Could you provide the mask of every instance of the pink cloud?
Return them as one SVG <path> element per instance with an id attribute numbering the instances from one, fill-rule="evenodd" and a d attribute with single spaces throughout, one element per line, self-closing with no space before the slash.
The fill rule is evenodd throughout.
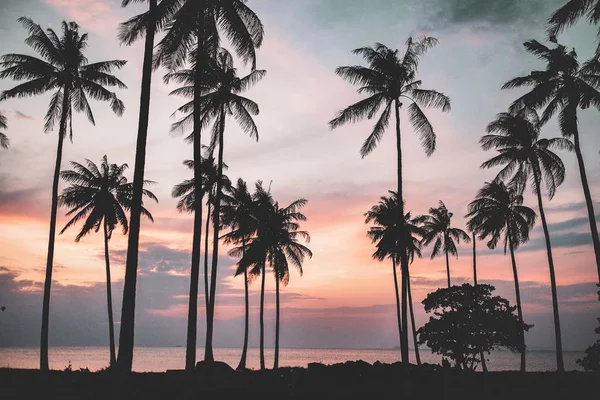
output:
<path id="1" fill-rule="evenodd" d="M 47 4 L 76 21 L 80 25 L 94 32 L 103 36 L 115 36 L 116 29 L 118 25 L 123 19 L 120 15 L 113 10 L 118 4 L 110 5 L 104 0 L 44 0 Z"/>

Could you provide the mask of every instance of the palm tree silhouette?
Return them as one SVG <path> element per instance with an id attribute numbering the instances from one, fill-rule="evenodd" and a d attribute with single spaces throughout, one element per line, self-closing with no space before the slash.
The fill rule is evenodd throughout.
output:
<path id="1" fill-rule="evenodd" d="M 0 101 L 11 98 L 33 96 L 54 90 L 45 119 L 44 131 L 51 132 L 58 121 L 59 127 L 58 144 L 53 183 L 48 252 L 44 290 L 42 316 L 40 356 L 40 370 L 48 370 L 48 342 L 49 310 L 58 198 L 58 184 L 64 138 L 69 126 L 72 141 L 72 120 L 73 112 L 83 112 L 91 123 L 96 124 L 87 96 L 97 100 L 109 102 L 112 110 L 119 116 L 124 113 L 124 106 L 114 93 L 107 90 L 104 86 L 114 86 L 125 89 L 125 85 L 110 73 L 123 67 L 127 61 L 116 60 L 99 62 L 90 64 L 84 54 L 87 44 L 88 34 L 80 34 L 78 25 L 74 22 L 62 22 L 62 36 L 60 37 L 50 28 L 46 32 L 29 18 L 21 17 L 18 21 L 29 31 L 29 36 L 24 42 L 39 53 L 42 58 L 19 54 L 6 54 L 1 57 L 0 68 L 0 79 L 9 78 L 28 81 L 3 92 L 0 96 Z"/>
<path id="2" fill-rule="evenodd" d="M 361 156 L 364 157 L 373 151 L 381 139 L 389 124 L 392 108 L 395 114 L 397 159 L 397 189 L 398 197 L 403 200 L 402 160 L 400 121 L 400 110 L 404 101 L 409 102 L 408 108 L 409 120 L 429 157 L 434 151 L 436 146 L 436 137 L 433 127 L 421 108 L 436 108 L 446 112 L 450 110 L 450 99 L 442 93 L 432 90 L 421 89 L 422 82 L 416 79 L 417 70 L 421 57 L 432 47 L 438 43 L 437 39 L 430 37 L 422 37 L 416 40 L 409 36 L 406 45 L 406 50 L 402 56 L 398 50 L 393 50 L 377 42 L 374 47 L 364 47 L 356 49 L 353 53 L 362 56 L 368 63 L 368 67 L 355 65 L 338 67 L 335 73 L 351 84 L 360 86 L 357 92 L 367 94 L 369 97 L 345 108 L 329 123 L 330 128 L 334 129 L 348 123 L 366 119 L 372 119 L 383 106 L 384 108 L 373 129 L 361 148 Z M 408 365 L 408 335 L 404 329 L 401 346 L 402 362 Z M 407 292 L 402 290 L 402 324 L 407 326 Z M 403 276 L 407 276 L 408 262 L 406 255 L 402 251 L 400 257 Z M 404 216 L 404 205 L 402 200 L 399 209 L 399 217 Z"/>
<path id="3" fill-rule="evenodd" d="M 309 243 L 310 239 L 308 232 L 300 230 L 299 222 L 306 221 L 306 216 L 299 211 L 307 204 L 307 199 L 298 199 L 286 207 L 282 208 L 258 184 L 255 201 L 259 202 L 256 215 L 257 224 L 255 233 L 249 237 L 245 246 L 234 249 L 231 254 L 238 256 L 244 254 L 239 262 L 236 276 L 249 269 L 255 272 L 258 267 L 263 275 L 263 286 L 261 296 L 261 328 L 263 323 L 262 315 L 264 306 L 264 280 L 266 263 L 270 265 L 275 276 L 276 288 L 276 315 L 275 338 L 274 369 L 278 369 L 279 357 L 280 303 L 280 283 L 285 286 L 289 283 L 289 268 L 290 264 L 298 269 L 302 276 L 302 265 L 306 257 L 312 258 L 312 252 L 305 246 L 298 242 L 299 237 Z M 264 354 L 261 358 L 261 369 L 264 369 Z M 261 343 L 263 339 L 263 333 L 261 329 Z M 261 346 L 262 352 L 265 346 Z"/>
<path id="4" fill-rule="evenodd" d="M 421 258 L 421 237 L 426 233 L 421 226 L 425 220 L 424 216 L 411 217 L 411 212 L 405 213 L 403 224 L 398 225 L 398 197 L 396 192 L 389 190 L 389 196 L 382 196 L 378 204 L 374 205 L 365 215 L 365 223 L 373 222 L 375 225 L 370 228 L 367 235 L 376 246 L 376 250 L 373 254 L 373 258 L 382 261 L 388 258 L 392 260 L 396 305 L 397 318 L 400 341 L 402 341 L 402 328 L 399 293 L 396 266 L 400 261 L 400 255 L 405 247 L 408 258 L 411 264 L 415 256 Z M 421 365 L 416 333 L 416 328 L 414 320 L 414 314 L 410 289 L 410 275 L 401 282 L 406 282 L 411 319 L 412 330 L 417 364 Z M 405 324 L 403 329 L 409 329 Z"/>
<path id="5" fill-rule="evenodd" d="M 255 211 L 255 202 L 248 190 L 246 182 L 239 178 L 236 185 L 229 188 L 223 196 L 223 203 L 221 206 L 221 223 L 223 228 L 227 227 L 231 228 L 229 233 L 223 235 L 226 244 L 233 244 L 240 245 L 242 259 L 245 255 L 246 243 L 256 231 L 257 227 L 257 221 L 254 215 Z M 244 331 L 244 338 L 241 358 L 237 369 L 242 370 L 246 369 L 246 363 L 248 343 L 249 323 L 249 297 L 248 288 L 249 280 L 248 269 L 243 269 L 244 285 L 245 310 Z"/>
<path id="6" fill-rule="evenodd" d="M 504 243 L 504 254 L 508 248 L 510 252 L 513 271 L 518 316 L 520 323 L 520 334 L 522 343 L 520 348 L 521 358 L 520 370 L 525 373 L 526 362 L 523 319 L 517 268 L 514 252 L 519 245 L 529 240 L 529 233 L 535 224 L 537 216 L 532 209 L 523 205 L 523 196 L 512 187 L 508 187 L 502 181 L 494 181 L 484 185 L 475 198 L 468 206 L 468 228 L 482 240 L 489 239 L 487 246 L 491 249 L 495 248 L 502 238 Z"/>
<path id="7" fill-rule="evenodd" d="M 8 137 L 4 133 L 0 132 L 0 147 L 5 148 L 3 149 L 8 149 L 10 142 Z M 0 112 L 0 129 L 6 129 L 8 128 L 7 121 L 6 117 Z"/>
<path id="8" fill-rule="evenodd" d="M 529 75 L 512 79 L 504 85 L 502 89 L 526 87 L 532 87 L 532 90 L 515 101 L 512 107 L 517 109 L 526 106 L 537 109 L 544 108 L 540 120 L 541 125 L 545 124 L 558 112 L 559 126 L 563 137 L 572 139 L 577 160 L 587 209 L 595 256 L 598 278 L 600 283 L 600 242 L 593 204 L 582 154 L 577 112 L 579 108 L 584 109 L 593 107 L 600 111 L 600 94 L 598 90 L 600 79 L 600 63 L 599 59 L 593 59 L 580 66 L 575 49 L 569 51 L 565 46 L 558 44 L 552 49 L 534 40 L 529 40 L 523 44 L 527 51 L 547 63 L 545 71 L 532 71 Z"/>
<path id="9" fill-rule="evenodd" d="M 64 189 L 58 200 L 60 205 L 70 208 L 66 215 L 73 216 L 60 232 L 61 235 L 70 227 L 85 219 L 83 226 L 75 238 L 76 242 L 92 231 L 97 232 L 103 227 L 105 251 L 107 299 L 109 328 L 110 366 L 115 368 L 116 362 L 110 269 L 109 249 L 108 244 L 113 232 L 119 224 L 122 228 L 123 234 L 127 234 L 129 227 L 125 211 L 131 209 L 133 186 L 123 175 L 124 171 L 128 168 L 127 164 L 120 165 L 114 164 L 108 164 L 106 154 L 102 160 L 100 168 L 90 160 L 86 160 L 87 167 L 77 162 L 71 162 L 72 170 L 61 171 L 60 177 L 72 185 Z M 156 195 L 144 188 L 144 195 L 158 202 Z M 152 215 L 142 205 L 142 213 L 153 222 Z M 151 180 L 144 183 L 151 184 Z"/>
<path id="10" fill-rule="evenodd" d="M 451 286 L 449 259 L 450 254 L 458 257 L 458 251 L 456 245 L 461 239 L 465 242 L 470 242 L 470 237 L 464 230 L 451 227 L 451 218 L 454 214 L 450 212 L 440 199 L 438 208 L 429 208 L 429 214 L 424 223 L 425 234 L 423 237 L 423 244 L 427 246 L 435 240 L 431 256 L 431 259 L 435 258 L 443 249 L 446 258 L 447 278 L 448 288 L 452 287 Z"/>
<path id="11" fill-rule="evenodd" d="M 215 88 L 201 97 L 201 104 L 203 116 L 202 121 L 214 121 L 211 136 L 211 149 L 218 144 L 218 163 L 217 184 L 214 202 L 214 215 L 220 215 L 220 204 L 221 200 L 225 122 L 228 115 L 232 115 L 237 121 L 240 128 L 258 141 L 258 130 L 253 120 L 252 116 L 259 114 L 258 104 L 240 94 L 262 79 L 267 72 L 263 70 L 255 70 L 246 76 L 239 79 L 236 70 L 233 66 L 233 59 L 230 53 L 224 49 L 220 49 L 216 59 L 215 82 Z M 219 221 L 216 217 L 213 222 L 214 228 L 209 304 L 207 312 L 207 328 L 205 352 L 205 360 L 209 361 L 213 360 L 212 351 L 212 341 L 214 321 L 214 304 L 216 289 L 218 254 Z"/>
<path id="12" fill-rule="evenodd" d="M 205 307 L 208 307 L 209 301 L 208 295 L 209 291 L 208 282 L 208 235 L 211 218 L 215 216 L 211 212 L 212 205 L 214 202 L 214 196 L 216 188 L 217 172 L 217 168 L 214 158 L 212 154 L 208 154 L 207 157 L 203 157 L 201 161 L 204 165 L 201 167 L 202 173 L 202 181 L 201 185 L 202 189 L 201 195 L 202 199 L 207 193 L 207 215 L 206 222 L 204 273 Z M 177 209 L 181 212 L 193 213 L 195 205 L 195 180 L 192 178 L 175 185 L 172 191 L 172 197 L 179 198 Z M 225 189 L 229 188 L 231 184 L 227 175 L 222 175 L 222 187 Z M 189 169 L 194 170 L 194 160 L 187 160 L 182 163 Z M 187 324 L 193 328 L 197 325 L 195 320 Z M 226 164 L 223 168 L 227 168 Z M 195 295 L 197 298 L 197 291 Z"/>
<path id="13" fill-rule="evenodd" d="M 196 191 L 200 192 L 201 160 L 201 134 L 203 114 L 201 97 L 203 93 L 203 76 L 210 64 L 214 64 L 213 58 L 217 55 L 220 33 L 225 35 L 243 62 L 251 61 L 253 70 L 256 65 L 255 49 L 261 45 L 264 33 L 261 21 L 251 9 L 247 7 L 244 0 L 162 0 L 161 3 L 175 4 L 175 10 L 166 29 L 166 34 L 157 47 L 157 54 L 154 62 L 155 66 L 163 65 L 172 71 L 180 70 L 188 61 L 195 73 L 193 97 L 193 158 L 195 162 L 194 177 L 197 184 Z M 197 292 L 200 260 L 201 224 L 201 199 L 197 198 L 198 203 L 195 208 L 191 267 L 190 297 L 188 321 L 195 320 L 197 298 L 191 294 Z M 188 326 L 188 344 L 186 354 L 186 370 L 193 370 L 195 363 L 196 336 L 192 337 L 194 329 Z M 212 333 L 207 335 L 207 342 L 210 341 L 205 350 L 205 361 L 210 362 L 214 360 L 212 349 Z M 207 309 L 207 323 L 212 331 L 212 317 Z"/>
<path id="14" fill-rule="evenodd" d="M 585 16 L 588 21 L 592 24 L 598 24 L 600 21 L 600 0 L 569 0 L 566 4 L 554 12 L 548 20 L 548 26 L 547 33 L 550 39 L 555 41 L 557 36 L 567 27 L 574 25 L 580 18 Z M 598 34 L 600 37 L 600 29 Z M 598 49 L 600 52 L 600 47 Z"/>
<path id="15" fill-rule="evenodd" d="M 554 195 L 557 187 L 564 181 L 565 171 L 564 165 L 559 156 L 554 153 L 552 149 L 572 150 L 573 146 L 569 140 L 564 138 L 540 139 L 541 122 L 538 115 L 533 109 L 525 107 L 520 110 L 515 110 L 498 114 L 497 119 L 489 124 L 486 129 L 488 134 L 483 136 L 480 141 L 481 145 L 484 150 L 494 149 L 499 153 L 481 165 L 482 168 L 492 168 L 497 166 L 504 165 L 503 169 L 498 173 L 496 180 L 505 180 L 510 178 L 511 185 L 515 185 L 517 192 L 521 193 L 525 190 L 528 180 L 533 184 L 533 192 L 537 195 L 539 212 L 544 234 L 550 273 L 557 359 L 557 368 L 559 372 L 564 372 L 564 367 L 555 274 L 550 237 L 543 207 L 541 188 L 542 180 L 544 181 L 550 200 Z"/>
<path id="16" fill-rule="evenodd" d="M 140 224 L 144 181 L 146 150 L 148 131 L 151 90 L 153 52 L 155 36 L 169 21 L 178 4 L 173 1 L 159 0 L 122 0 L 122 7 L 126 7 L 133 3 L 148 2 L 148 11 L 133 17 L 119 26 L 119 38 L 122 44 L 131 45 L 144 36 L 144 54 L 142 71 L 140 105 L 133 184 L 133 193 L 128 240 L 121 319 L 121 328 L 119 338 L 119 364 L 122 370 L 130 372 L 132 367 L 134 338 L 135 303 L 138 259 Z"/>

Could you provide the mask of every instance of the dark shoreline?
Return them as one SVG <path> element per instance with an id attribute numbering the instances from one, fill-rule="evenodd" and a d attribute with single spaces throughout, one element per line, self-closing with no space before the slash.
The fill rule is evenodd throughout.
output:
<path id="1" fill-rule="evenodd" d="M 190 384 L 184 371 L 174 370 L 161 373 L 132 373 L 124 384 L 121 399 L 183 399 L 186 387 L 194 393 L 190 398 L 201 399 L 353 399 L 390 399 L 394 398 L 437 399 L 532 399 L 595 398 L 600 390 L 600 375 L 596 373 L 568 372 L 560 375 L 555 372 L 531 372 L 524 374 L 517 372 L 468 372 L 442 368 L 436 365 L 410 366 L 410 385 L 404 385 L 402 363 L 382 364 L 377 362 L 372 365 L 362 361 L 330 365 L 313 363 L 307 368 L 281 368 L 276 371 L 235 371 L 223 363 L 218 363 L 210 369 L 200 363 Z M 110 371 L 91 372 L 83 371 L 51 371 L 44 375 L 38 370 L 0 368 L 0 398 L 4 400 L 24 399 L 109 399 L 113 397 L 113 381 Z M 413 396 L 402 395 L 409 388 Z"/>

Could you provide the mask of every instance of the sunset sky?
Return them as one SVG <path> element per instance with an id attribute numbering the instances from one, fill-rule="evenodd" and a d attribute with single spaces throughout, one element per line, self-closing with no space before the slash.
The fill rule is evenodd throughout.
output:
<path id="1" fill-rule="evenodd" d="M 438 134 L 437 151 L 427 158 L 406 119 L 402 120 L 406 207 L 420 215 L 443 200 L 454 215 L 453 224 L 464 229 L 467 206 L 483 183 L 494 178 L 496 171 L 478 169 L 493 154 L 482 150 L 477 142 L 496 113 L 503 111 L 522 91 L 500 91 L 503 82 L 544 66 L 524 51 L 522 43 L 531 37 L 543 41 L 544 21 L 564 0 L 252 0 L 248 2 L 265 24 L 265 43 L 258 53 L 258 68 L 267 70 L 267 77 L 246 94 L 260 105 L 258 143 L 242 133 L 231 119 L 226 122 L 225 155 L 229 178 L 272 183 L 272 195 L 283 205 L 302 197 L 310 200 L 304 211 L 314 257 L 305 264 L 303 277 L 292 271 L 289 286 L 282 290 L 282 347 L 389 348 L 397 344 L 391 263 L 374 261 L 363 214 L 396 184 L 396 154 L 394 136 L 390 130 L 373 154 L 362 160 L 358 151 L 373 125 L 372 120 L 330 131 L 327 124 L 337 111 L 360 98 L 355 89 L 334 74 L 336 66 L 363 63 L 351 50 L 378 42 L 400 49 L 408 36 L 426 34 L 438 38 L 441 43 L 424 57 L 419 72 L 424 87 L 443 91 L 453 100 L 451 113 L 427 112 Z M 11 149 L 0 151 L 0 304 L 8 308 L 0 317 L 0 346 L 34 346 L 39 342 L 42 290 L 47 249 L 51 189 L 57 133 L 43 134 L 43 119 L 50 95 L 0 102 L 0 109 L 8 118 Z M 137 345 L 185 345 L 192 225 L 192 215 L 178 213 L 170 194 L 172 186 L 191 176 L 181 162 L 192 157 L 192 148 L 182 137 L 169 135 L 170 115 L 185 100 L 167 95 L 172 87 L 162 84 L 163 69 L 154 74 L 146 171 L 146 177 L 159 183 L 151 188 L 161 202 L 149 205 L 156 223 L 143 222 L 141 235 L 136 332 Z M 26 15 L 42 26 L 59 30 L 61 20 L 75 21 L 90 34 L 87 56 L 90 62 L 119 58 L 129 61 L 116 75 L 130 87 L 117 93 L 128 108 L 122 118 L 115 117 L 106 104 L 92 103 L 97 125 L 92 127 L 83 116 L 75 116 L 73 143 L 64 143 L 63 170 L 70 161 L 99 161 L 105 153 L 110 163 L 129 163 L 128 178 L 133 176 L 143 45 L 120 46 L 115 36 L 118 24 L 145 9 L 140 5 L 121 10 L 119 0 L 0 0 L 0 53 L 35 53 L 23 43 L 28 33 L 15 20 Z M 584 201 L 574 154 L 562 153 L 568 176 L 552 201 L 545 200 L 555 260 L 565 350 L 582 350 L 595 340 L 593 330 L 600 312 L 595 285 L 597 276 Z M 91 234 L 75 244 L 76 227 L 57 238 L 50 318 L 50 345 L 103 345 L 108 343 L 102 234 Z M 533 230 L 531 241 L 517 251 L 525 321 L 536 325 L 525 337 L 531 349 L 553 349 L 550 279 L 540 224 Z M 217 292 L 215 346 L 241 347 L 243 331 L 243 280 L 233 277 L 235 262 L 221 246 Z M 412 266 L 413 297 L 419 327 L 427 318 L 420 303 L 427 293 L 445 285 L 445 258 L 429 259 L 430 247 Z M 515 301 L 510 258 L 478 241 L 478 281 L 495 285 L 499 294 Z M 600 113 L 593 111 L 580 112 L 580 129 L 592 198 L 600 201 Z M 127 239 L 116 233 L 110 242 L 115 316 L 119 321 Z M 581 62 L 592 55 L 597 45 L 596 28 L 581 24 L 567 31 L 559 41 L 576 48 Z M 471 245 L 460 245 L 458 259 L 451 258 L 452 283 L 472 282 Z M 274 313 L 274 280 L 267 277 L 267 343 L 272 345 Z M 252 283 L 251 346 L 258 343 L 258 296 L 259 281 Z M 202 292 L 199 313 L 199 344 L 203 344 L 205 322 Z M 555 119 L 542 132 L 546 138 L 560 135 Z M 527 191 L 526 203 L 537 211 L 535 197 Z M 0 80 L 0 91 L 13 87 L 16 82 Z M 59 231 L 67 221 L 61 208 L 58 223 Z"/>

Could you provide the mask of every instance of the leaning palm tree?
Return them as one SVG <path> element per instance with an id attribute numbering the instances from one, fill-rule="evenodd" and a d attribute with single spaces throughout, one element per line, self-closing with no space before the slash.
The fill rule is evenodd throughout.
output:
<path id="1" fill-rule="evenodd" d="M 257 220 L 255 234 L 250 237 L 246 245 L 233 250 L 232 255 L 244 255 L 238 264 L 237 275 L 249 269 L 261 268 L 264 281 L 266 264 L 270 265 L 275 276 L 276 290 L 276 313 L 275 336 L 274 369 L 278 369 L 279 359 L 280 302 L 280 283 L 285 286 L 289 281 L 289 265 L 296 267 L 302 276 L 302 265 L 306 257 L 312 257 L 312 252 L 305 246 L 298 242 L 298 239 L 304 239 L 307 243 L 311 240 L 308 232 L 299 230 L 299 222 L 307 219 L 299 210 L 307 204 L 307 199 L 299 199 L 293 202 L 288 206 L 283 208 L 268 195 L 269 201 L 260 205 L 255 216 Z"/>
<path id="2" fill-rule="evenodd" d="M 3 92 L 0 96 L 0 101 L 10 98 L 33 96 L 54 90 L 45 119 L 44 131 L 49 132 L 53 130 L 57 122 L 59 127 L 57 154 L 53 182 L 48 251 L 44 289 L 41 332 L 40 369 L 48 371 L 48 342 L 49 310 L 57 210 L 58 204 L 58 186 L 63 144 L 68 129 L 72 140 L 72 120 L 73 112 L 84 112 L 91 123 L 95 123 L 93 114 L 87 98 L 109 102 L 113 112 L 120 116 L 124 111 L 124 106 L 114 93 L 107 90 L 106 86 L 126 87 L 121 81 L 111 74 L 112 70 L 117 70 L 123 67 L 127 61 L 116 60 L 99 62 L 90 64 L 84 54 L 87 44 L 87 33 L 81 34 L 78 25 L 74 22 L 62 22 L 62 36 L 60 37 L 51 29 L 45 31 L 30 19 L 23 17 L 18 19 L 28 31 L 30 35 L 24 42 L 40 54 L 42 58 L 19 54 L 7 54 L 1 57 L 0 68 L 0 79 L 9 78 L 28 81 Z"/>
<path id="3" fill-rule="evenodd" d="M 545 124 L 557 113 L 562 136 L 573 140 L 584 196 L 586 202 L 598 276 L 600 283 L 600 241 L 591 194 L 581 148 L 581 141 L 578 123 L 578 109 L 585 109 L 593 107 L 600 111 L 600 60 L 594 58 L 580 66 L 575 49 L 569 51 L 565 46 L 558 44 L 552 49 L 534 40 L 530 40 L 524 43 L 526 50 L 546 63 L 546 69 L 542 71 L 533 71 L 527 76 L 514 78 L 504 85 L 502 89 L 526 87 L 532 87 L 531 91 L 522 96 L 513 103 L 513 108 L 519 108 L 527 106 L 537 109 L 544 108 L 540 120 L 541 125 Z"/>
<path id="4" fill-rule="evenodd" d="M 140 105 L 133 184 L 134 190 L 131 211 L 125 272 L 121 321 L 121 328 L 119 338 L 119 363 L 124 371 L 131 372 L 133 357 L 135 305 L 140 225 L 144 180 L 146 149 L 148 130 L 151 89 L 153 50 L 154 46 L 155 34 L 167 24 L 178 5 L 177 1 L 153 0 L 122 0 L 122 6 L 126 7 L 133 3 L 148 2 L 148 11 L 133 17 L 119 26 L 119 38 L 122 44 L 131 45 L 139 39 L 144 36 L 144 56 L 142 70 Z"/>
<path id="5" fill-rule="evenodd" d="M 521 372 L 525 372 L 526 362 L 523 319 L 517 267 L 514 251 L 522 244 L 529 240 L 529 233 L 535 224 L 537 214 L 530 208 L 523 205 L 523 196 L 514 188 L 500 181 L 494 181 L 484 185 L 475 198 L 468 206 L 468 228 L 481 240 L 490 239 L 487 243 L 488 248 L 494 249 L 502 239 L 505 253 L 509 248 L 512 265 L 518 316 L 520 323 L 520 345 L 521 361 L 520 368 Z"/>
<path id="6" fill-rule="evenodd" d="M 232 229 L 224 236 L 226 244 L 235 244 L 240 246 L 241 250 L 241 259 L 245 256 L 246 243 L 256 231 L 257 227 L 257 221 L 254 216 L 255 206 L 255 202 L 248 190 L 246 182 L 239 178 L 237 182 L 236 186 L 231 186 L 223 196 L 223 203 L 221 207 L 221 223 L 223 228 L 228 227 Z M 248 343 L 249 323 L 249 295 L 248 290 L 249 280 L 248 269 L 243 270 L 245 307 L 244 336 L 242 354 L 237 369 L 242 370 L 246 369 L 246 363 Z"/>
<path id="7" fill-rule="evenodd" d="M 430 208 L 429 213 L 424 224 L 425 234 L 423 237 L 423 243 L 426 247 L 435 240 L 431 256 L 431 259 L 435 258 L 443 250 L 446 260 L 447 280 L 448 288 L 451 287 L 449 255 L 454 255 L 458 257 L 458 251 L 456 245 L 462 240 L 467 243 L 470 242 L 470 237 L 464 230 L 451 227 L 451 218 L 454 214 L 450 212 L 440 199 L 438 208 Z"/>
<path id="8" fill-rule="evenodd" d="M 176 4 L 176 8 L 169 23 L 166 27 L 166 34 L 157 47 L 157 55 L 155 59 L 155 66 L 163 65 L 172 71 L 179 70 L 188 62 L 195 72 L 193 98 L 193 159 L 195 163 L 194 175 L 197 185 L 196 190 L 200 193 L 201 158 L 202 101 L 204 73 L 210 65 L 216 54 L 220 43 L 220 34 L 225 35 L 243 62 L 251 61 L 253 71 L 256 66 L 256 48 L 261 46 L 264 34 L 262 22 L 246 4 L 246 0 L 162 0 L 162 3 Z M 200 258 L 201 220 L 201 199 L 197 198 L 198 203 L 195 207 L 191 269 L 190 298 L 193 291 L 197 292 Z M 195 349 L 196 337 L 191 337 L 192 331 L 188 326 L 188 343 L 186 355 L 186 370 L 192 370 L 195 366 Z M 205 361 L 214 361 L 211 343 L 205 351 Z M 207 313 L 207 325 L 212 325 L 211 316 Z M 212 334 L 206 337 L 212 344 Z"/>
<path id="9" fill-rule="evenodd" d="M 433 127 L 421 108 L 436 108 L 446 112 L 450 110 L 450 99 L 442 93 L 434 90 L 421 89 L 422 82 L 415 77 L 421 57 L 432 47 L 438 43 L 437 39 L 430 37 L 422 37 L 416 40 L 409 36 L 404 54 L 400 54 L 399 50 L 393 50 L 377 42 L 374 47 L 364 47 L 356 49 L 353 53 L 361 56 L 368 62 L 368 66 L 344 66 L 336 68 L 336 74 L 352 84 L 359 86 L 358 93 L 366 93 L 369 97 L 351 105 L 338 113 L 336 117 L 329 123 L 330 128 L 334 129 L 348 123 L 375 117 L 382 106 L 383 110 L 371 133 L 365 141 L 361 149 L 361 156 L 364 157 L 371 153 L 380 141 L 389 124 L 390 116 L 394 110 L 397 154 L 397 195 L 402 200 L 398 212 L 400 217 L 404 216 L 403 203 L 402 154 L 400 124 L 400 110 L 404 102 L 408 103 L 408 117 L 428 156 L 435 151 L 436 137 Z M 403 363 L 408 363 L 408 335 L 404 330 L 401 348 Z M 402 296 L 402 324 L 407 325 L 406 294 L 404 290 Z M 401 257 L 401 268 L 404 277 L 409 266 L 403 251 Z"/>
<path id="10" fill-rule="evenodd" d="M 73 216 L 61 231 L 60 234 L 64 233 L 68 228 L 85 219 L 83 226 L 75 238 L 76 242 L 92 231 L 97 232 L 103 227 L 104 241 L 104 249 L 106 268 L 106 282 L 109 331 L 110 361 L 110 367 L 114 368 L 116 364 L 116 357 L 114 333 L 109 251 L 108 243 L 112 236 L 113 232 L 120 224 L 123 234 L 127 234 L 129 226 L 125 211 L 131 210 L 133 187 L 123 175 L 128 166 L 126 165 L 109 164 L 105 155 L 102 160 L 100 168 L 90 160 L 86 160 L 87 167 L 77 162 L 71 162 L 72 170 L 61 171 L 60 176 L 72 185 L 64 189 L 58 200 L 60 205 L 70 208 L 66 215 Z M 145 188 L 143 194 L 153 200 L 158 201 L 154 194 Z M 153 222 L 151 214 L 142 205 L 142 213 Z M 149 184 L 154 182 L 147 181 L 144 183 Z"/>
<path id="11" fill-rule="evenodd" d="M 540 218 L 544 233 L 550 276 L 555 333 L 557 364 L 558 371 L 563 372 L 564 367 L 555 273 L 551 242 L 543 206 L 541 186 L 543 181 L 546 187 L 550 200 L 554 195 L 557 187 L 564 181 L 565 173 L 564 165 L 559 156 L 551 150 L 555 149 L 572 150 L 573 146 L 569 140 L 564 138 L 540 139 L 541 122 L 538 115 L 533 109 L 525 107 L 520 110 L 514 110 L 498 114 L 497 119 L 489 124 L 486 129 L 488 134 L 483 136 L 480 141 L 483 150 L 495 149 L 498 154 L 482 164 L 481 168 L 492 168 L 498 166 L 504 166 L 495 179 L 502 180 L 510 179 L 511 185 L 516 185 L 517 193 L 523 193 L 529 180 L 537 197 Z"/>
<path id="12" fill-rule="evenodd" d="M 8 137 L 4 133 L 0 132 L 0 147 L 5 148 L 3 149 L 8 149 L 10 142 Z M 0 129 L 6 129 L 8 128 L 7 121 L 6 117 L 0 112 Z"/>
<path id="13" fill-rule="evenodd" d="M 241 94 L 263 78 L 267 72 L 263 70 L 255 70 L 246 76 L 241 78 L 237 76 L 237 72 L 233 65 L 233 59 L 230 53 L 224 49 L 220 49 L 216 61 L 217 68 L 214 72 L 215 82 L 214 89 L 202 96 L 201 101 L 203 116 L 202 121 L 214 121 L 212 130 L 211 149 L 218 145 L 218 166 L 216 191 L 214 201 L 214 212 L 216 216 L 220 215 L 220 204 L 221 200 L 224 150 L 224 141 L 225 123 L 228 115 L 232 116 L 237 120 L 239 127 L 253 138 L 258 140 L 258 130 L 252 117 L 259 114 L 258 105 Z M 212 352 L 212 343 L 214 320 L 214 306 L 216 287 L 219 235 L 219 218 L 214 218 L 214 228 L 212 258 L 209 304 L 207 311 L 207 327 L 205 351 L 205 360 L 209 361 L 213 359 Z"/>
<path id="14" fill-rule="evenodd" d="M 569 0 L 566 4 L 554 12 L 548 20 L 548 27 L 547 32 L 550 38 L 554 38 L 559 34 L 567 27 L 574 25 L 580 18 L 585 17 L 592 24 L 598 24 L 600 21 L 600 0 Z M 598 34 L 600 37 L 600 29 Z M 598 49 L 600 52 L 600 47 Z"/>
<path id="15" fill-rule="evenodd" d="M 424 216 L 411 217 L 411 212 L 405 214 L 403 224 L 398 224 L 398 198 L 396 192 L 389 191 L 390 196 L 382 196 L 378 204 L 374 205 L 365 215 L 365 223 L 373 222 L 375 225 L 370 228 L 367 235 L 376 246 L 376 250 L 373 254 L 373 258 L 382 261 L 388 258 L 392 260 L 396 305 L 397 318 L 400 341 L 402 343 L 402 332 L 403 328 L 401 320 L 400 302 L 396 267 L 400 260 L 400 253 L 406 249 L 408 260 L 412 263 L 415 255 L 421 258 L 421 238 L 426 232 L 420 227 L 425 220 Z M 412 330 L 417 364 L 421 364 L 417 341 L 412 302 L 412 296 L 410 292 L 410 276 L 402 280 L 407 286 L 409 308 L 410 308 Z M 409 329 L 405 325 L 403 329 Z"/>

